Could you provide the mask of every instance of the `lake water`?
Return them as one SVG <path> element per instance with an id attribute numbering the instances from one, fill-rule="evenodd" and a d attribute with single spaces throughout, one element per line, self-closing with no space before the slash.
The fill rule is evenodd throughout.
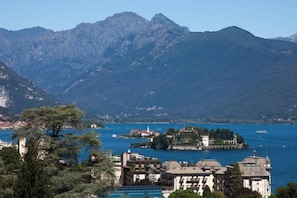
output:
<path id="1" fill-rule="evenodd" d="M 271 160 L 272 172 L 272 190 L 275 190 L 279 186 L 285 186 L 289 181 L 297 182 L 297 170 L 296 166 L 297 162 L 297 125 L 259 124 L 106 124 L 105 128 L 94 130 L 98 133 L 104 149 L 112 151 L 112 153 L 116 155 L 129 150 L 132 152 L 137 152 L 145 156 L 157 157 L 162 162 L 169 160 L 196 162 L 202 159 L 216 159 L 224 166 L 228 164 L 243 160 L 246 157 L 252 155 L 254 150 L 256 151 L 256 155 L 264 157 L 268 156 Z M 194 126 L 211 129 L 224 128 L 229 129 L 236 133 L 239 133 L 249 145 L 249 149 L 245 150 L 220 150 L 198 151 L 168 151 L 137 148 L 129 148 L 131 142 L 139 142 L 142 140 L 136 139 L 130 139 L 112 138 L 112 134 L 120 135 L 129 133 L 130 130 L 135 129 L 141 129 L 146 130 L 147 126 L 149 126 L 151 130 L 163 133 L 169 128 L 179 129 L 185 126 Z M 0 131 L 0 139 L 4 141 L 10 141 L 11 131 Z M 260 130 L 266 130 L 268 133 L 255 133 Z"/>

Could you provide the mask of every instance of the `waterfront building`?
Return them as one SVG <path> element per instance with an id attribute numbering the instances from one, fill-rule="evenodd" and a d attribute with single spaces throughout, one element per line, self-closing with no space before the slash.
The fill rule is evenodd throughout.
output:
<path id="1" fill-rule="evenodd" d="M 213 159 L 207 159 L 205 160 L 201 160 L 193 165 L 182 163 L 182 164 L 175 161 L 168 161 L 164 162 L 161 169 L 160 184 L 163 191 L 164 197 L 168 197 L 169 194 L 177 190 L 183 190 L 190 189 L 202 196 L 205 187 L 208 186 L 211 191 L 224 192 L 222 193 L 228 194 L 230 189 L 230 183 L 232 172 L 234 165 L 229 165 L 223 168 L 220 163 Z M 271 169 L 269 157 L 264 158 L 253 155 L 246 158 L 241 162 L 238 162 L 242 175 L 243 183 L 243 187 L 250 189 L 250 190 L 259 192 L 263 198 L 268 198 L 271 194 Z"/>
<path id="2" fill-rule="evenodd" d="M 131 153 L 129 150 L 128 152 L 124 152 L 122 155 L 122 165 L 121 184 L 124 186 L 130 185 L 134 185 L 136 183 L 146 180 L 152 183 L 157 183 L 160 177 L 160 171 L 161 163 L 158 159 L 150 157 L 146 157 L 141 155 L 138 153 Z"/>
<path id="3" fill-rule="evenodd" d="M 268 198 L 271 194 L 271 169 L 270 160 L 267 156 L 266 158 L 260 157 L 254 155 L 244 159 L 239 165 L 240 169 L 242 173 L 243 183 L 243 187 L 251 189 L 251 190 L 259 192 L 262 196 L 264 198 Z"/>
<path id="4" fill-rule="evenodd" d="M 209 136 L 207 135 L 203 135 L 201 136 L 202 142 L 202 146 L 204 147 L 208 147 L 209 145 Z"/>
<path id="5" fill-rule="evenodd" d="M 203 160 L 199 161 L 194 165 L 185 164 L 181 164 L 175 161 L 168 161 L 164 162 L 162 166 L 161 173 L 160 183 L 162 188 L 164 192 L 164 197 L 169 196 L 169 194 L 177 190 L 183 190 L 190 189 L 197 193 L 197 194 L 202 195 L 205 187 L 208 186 L 211 190 L 216 189 L 219 191 L 222 191 L 223 183 L 223 178 L 225 168 L 221 166 L 221 164 L 215 160 L 211 159 L 209 160 Z"/>

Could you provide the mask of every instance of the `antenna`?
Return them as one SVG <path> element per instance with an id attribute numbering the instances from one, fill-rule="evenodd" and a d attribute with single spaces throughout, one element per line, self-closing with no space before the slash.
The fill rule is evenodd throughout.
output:
<path id="1" fill-rule="evenodd" d="M 256 149 L 254 149 L 253 152 L 253 157 L 257 156 L 256 155 Z"/>

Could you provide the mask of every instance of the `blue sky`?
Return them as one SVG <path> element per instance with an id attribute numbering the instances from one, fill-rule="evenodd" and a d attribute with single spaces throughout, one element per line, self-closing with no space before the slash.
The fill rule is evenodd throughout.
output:
<path id="1" fill-rule="evenodd" d="M 82 22 L 93 23 L 97 21 L 101 21 L 112 15 L 126 11 L 131 11 L 149 20 L 157 13 L 162 13 L 179 25 L 188 27 L 192 31 L 198 32 L 209 31 L 217 31 L 229 26 L 237 26 L 250 32 L 256 36 L 264 38 L 272 38 L 280 36 L 288 36 L 297 33 L 297 0 L 286 0 L 282 1 L 276 0 L 1 0 L 0 23 L 0 27 L 10 30 L 16 30 L 38 26 L 57 31 L 62 30 L 70 29 Z"/>

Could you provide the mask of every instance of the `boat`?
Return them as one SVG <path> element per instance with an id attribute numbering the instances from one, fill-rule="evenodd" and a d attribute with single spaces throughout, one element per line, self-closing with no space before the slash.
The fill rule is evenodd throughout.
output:
<path id="1" fill-rule="evenodd" d="M 117 135 L 116 134 L 112 134 L 112 138 L 117 138 Z"/>
<path id="2" fill-rule="evenodd" d="M 269 133 L 265 130 L 257 130 L 256 133 L 261 133 L 259 134 L 267 133 Z"/>

